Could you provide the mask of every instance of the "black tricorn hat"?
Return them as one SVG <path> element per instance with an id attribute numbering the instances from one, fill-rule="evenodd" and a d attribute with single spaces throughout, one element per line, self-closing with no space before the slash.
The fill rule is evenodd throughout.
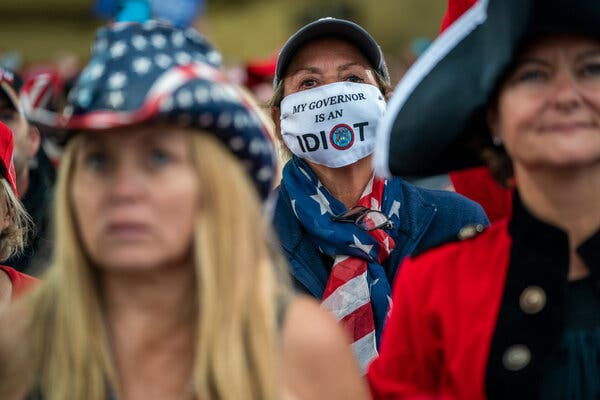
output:
<path id="1" fill-rule="evenodd" d="M 375 171 L 380 176 L 426 176 L 483 164 L 475 149 L 468 145 L 475 136 L 481 140 L 491 140 L 485 117 L 486 107 L 523 44 L 540 35 L 558 33 L 579 34 L 600 37 L 600 2 L 596 0 L 480 0 L 440 35 L 398 84 L 379 127 L 375 155 Z"/>

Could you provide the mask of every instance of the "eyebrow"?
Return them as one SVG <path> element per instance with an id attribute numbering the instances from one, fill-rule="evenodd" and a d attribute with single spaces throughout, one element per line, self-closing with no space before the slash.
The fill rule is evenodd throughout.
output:
<path id="1" fill-rule="evenodd" d="M 535 58 L 535 56 L 529 56 L 520 59 L 517 61 L 517 65 L 521 65 L 527 63 L 533 63 L 542 65 L 546 65 L 550 66 L 552 64 L 549 62 L 547 62 L 539 58 Z M 588 50 L 583 53 L 577 55 L 575 59 L 576 62 L 580 62 L 583 60 L 591 57 L 600 56 L 600 48 L 595 48 L 597 49 Z"/>
<path id="2" fill-rule="evenodd" d="M 321 74 L 322 72 L 323 71 L 319 68 L 315 67 L 302 67 L 292 71 L 290 75 L 295 75 L 300 72 L 307 71 L 305 72 L 312 73 Z M 361 63 L 357 62 L 350 62 L 345 64 L 344 64 L 337 67 L 338 72 L 339 71 L 343 71 L 355 66 L 363 67 L 365 66 Z"/>
<path id="3" fill-rule="evenodd" d="M 551 63 L 541 59 L 529 56 L 517 60 L 512 69 L 514 73 L 516 71 L 520 68 L 527 64 L 535 64 L 541 66 L 547 67 L 551 67 Z"/>
<path id="4" fill-rule="evenodd" d="M 299 68 L 291 72 L 290 75 L 292 76 L 304 71 L 310 73 L 322 73 L 320 69 L 316 67 L 301 67 L 303 68 Z"/>
<path id="5" fill-rule="evenodd" d="M 354 66 L 364 67 L 364 65 L 358 62 L 351 62 L 342 65 L 337 68 L 338 71 L 341 71 L 346 70 Z"/>
<path id="6" fill-rule="evenodd" d="M 583 53 L 578 55 L 575 60 L 577 61 L 575 62 L 579 62 L 587 58 L 593 57 L 596 56 L 600 56 L 600 48 L 596 48 L 591 50 L 586 51 Z"/>

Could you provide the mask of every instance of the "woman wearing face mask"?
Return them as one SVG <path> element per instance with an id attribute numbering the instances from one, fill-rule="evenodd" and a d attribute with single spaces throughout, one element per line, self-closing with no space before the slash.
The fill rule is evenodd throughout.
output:
<path id="1" fill-rule="evenodd" d="M 279 135 L 293 156 L 285 166 L 274 217 L 274 223 L 298 289 L 320 300 L 349 330 L 353 338 L 353 348 L 363 370 L 374 356 L 389 306 L 390 284 L 402 259 L 406 256 L 453 239 L 464 226 L 472 224 L 479 229 L 488 223 L 479 205 L 453 193 L 420 189 L 399 179 L 385 180 L 373 176 L 371 155 L 375 141 L 375 130 L 386 106 L 386 97 L 390 91 L 388 72 L 379 46 L 363 28 L 349 21 L 330 18 L 323 18 L 307 25 L 294 34 L 283 47 L 277 63 L 272 113 Z"/>
<path id="2" fill-rule="evenodd" d="M 600 395 L 600 110 L 600 9 L 597 3 L 580 0 L 481 0 L 456 21 L 432 46 L 422 62 L 407 74 L 390 103 L 391 113 L 382 122 L 382 147 L 376 150 L 376 165 L 397 174 L 441 172 L 487 161 L 499 181 L 514 180 L 516 184 L 512 215 L 468 241 L 446 245 L 409 260 L 402 267 L 394 287 L 393 307 L 383 339 L 381 354 L 368 371 L 374 398 L 511 399 L 597 399 Z M 434 121 L 414 114 L 415 110 L 431 106 L 431 99 L 437 99 L 438 119 Z M 432 162 L 427 171 L 418 162 L 418 156 L 431 155 Z M 448 102 L 450 94 L 463 100 L 459 107 Z M 422 136 L 410 135 L 415 126 Z M 407 158 L 409 147 L 414 158 Z"/>
<path id="3" fill-rule="evenodd" d="M 34 108 L 31 118 L 66 129 L 66 146 L 60 167 L 56 197 L 54 261 L 42 284 L 8 314 L 10 330 L 0 329 L 0 397 L 4 399 L 27 393 L 31 399 L 195 399 L 366 398 L 366 392 L 340 326 L 312 300 L 290 295 L 281 258 L 269 243 L 269 230 L 261 214 L 260 199 L 268 194 L 275 165 L 266 125 L 246 94 L 228 82 L 218 67 L 220 55 L 194 30 L 181 31 L 152 21 L 145 23 L 117 24 L 99 31 L 90 61 L 70 95 L 68 107 L 60 117 Z"/>

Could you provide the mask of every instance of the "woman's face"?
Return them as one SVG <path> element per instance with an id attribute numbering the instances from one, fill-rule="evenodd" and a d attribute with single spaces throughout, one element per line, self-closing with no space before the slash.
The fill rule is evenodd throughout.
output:
<path id="1" fill-rule="evenodd" d="M 70 193 L 76 224 L 84 246 L 92 262 L 102 269 L 127 272 L 142 271 L 173 266 L 190 261 L 196 211 L 200 188 L 192 158 L 190 132 L 179 128 L 160 126 L 124 128 L 102 133 L 86 133 L 75 150 L 74 167 Z"/>
<path id="2" fill-rule="evenodd" d="M 520 54 L 516 67 L 504 82 L 499 94 L 496 109 L 490 112 L 490 125 L 492 132 L 500 137 L 516 168 L 568 168 L 600 163 L 600 41 L 570 36 L 553 36 L 533 43 Z"/>
<path id="3" fill-rule="evenodd" d="M 370 84 L 378 87 L 374 72 L 365 56 L 354 46 L 343 40 L 332 38 L 316 39 L 304 45 L 295 55 L 288 68 L 283 81 L 284 87 L 284 96 L 304 90 L 332 83 L 345 81 Z"/>

